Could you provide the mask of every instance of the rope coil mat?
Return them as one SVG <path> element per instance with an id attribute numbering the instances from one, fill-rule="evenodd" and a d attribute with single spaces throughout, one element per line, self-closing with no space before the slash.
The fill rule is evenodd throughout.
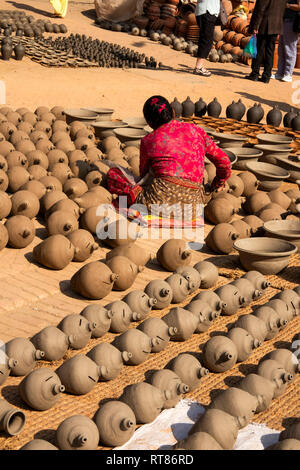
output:
<path id="1" fill-rule="evenodd" d="M 240 315 L 251 313 L 253 305 L 264 304 L 280 290 L 295 287 L 298 283 L 292 281 L 293 274 L 289 280 L 277 276 L 266 276 L 272 284 L 261 298 L 247 307 L 239 310 L 237 314 L 229 317 L 225 316 L 218 318 L 207 332 L 200 334 L 195 334 L 188 340 L 184 342 L 170 342 L 164 350 L 157 354 L 151 354 L 147 361 L 138 366 L 125 366 L 117 378 L 108 382 L 99 382 L 89 394 L 82 396 L 76 396 L 64 393 L 57 404 L 49 410 L 41 412 L 31 410 L 22 401 L 18 393 L 18 385 L 23 377 L 9 377 L 0 390 L 2 397 L 14 406 L 21 408 L 25 411 L 27 420 L 24 430 L 20 435 L 8 438 L 4 433 L 0 433 L 0 449 L 18 449 L 32 438 L 43 438 L 55 444 L 55 431 L 60 423 L 67 417 L 77 414 L 82 414 L 92 418 L 101 403 L 108 399 L 119 399 L 125 386 L 146 380 L 150 371 L 163 368 L 174 357 L 183 352 L 199 353 L 213 332 L 227 332 L 227 326 L 235 322 Z M 200 387 L 185 396 L 196 400 L 205 406 L 209 404 L 217 391 L 233 385 L 243 376 L 255 371 L 255 367 L 261 358 L 270 351 L 279 347 L 288 347 L 294 335 L 300 331 L 300 317 L 295 317 L 274 339 L 264 342 L 262 346 L 253 351 L 252 355 L 245 362 L 236 364 L 231 370 L 221 374 L 210 373 L 202 379 Z M 254 416 L 253 422 L 263 423 L 272 428 L 280 430 L 287 419 L 293 419 L 300 416 L 300 378 L 299 373 L 294 382 L 288 386 L 287 392 L 273 401 L 267 410 Z M 116 335 L 108 332 L 104 337 L 90 340 L 87 346 L 80 351 L 68 350 L 65 360 L 79 353 L 85 354 L 97 344 L 112 341 Z M 289 273 L 294 273 L 294 280 L 299 279 L 300 255 L 293 256 L 287 269 Z M 39 361 L 36 367 L 48 367 L 55 370 L 64 360 L 53 363 Z M 151 316 L 162 317 L 169 309 L 152 311 Z M 238 268 L 232 273 L 232 279 L 245 273 Z M 212 290 L 229 281 L 221 276 L 217 285 Z M 180 306 L 184 307 L 198 292 L 188 297 Z M 220 277 L 224 269 L 228 275 L 228 268 L 220 268 Z M 134 323 L 130 326 L 134 328 L 138 325 Z"/>

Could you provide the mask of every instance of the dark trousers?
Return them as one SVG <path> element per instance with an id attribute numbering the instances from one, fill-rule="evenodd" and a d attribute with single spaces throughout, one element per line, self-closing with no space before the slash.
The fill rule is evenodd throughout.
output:
<path id="1" fill-rule="evenodd" d="M 208 11 L 202 15 L 196 16 L 197 23 L 200 30 L 200 34 L 198 44 L 198 48 L 197 57 L 200 58 L 206 59 L 212 47 L 213 43 L 213 38 L 215 26 L 217 19 L 216 15 L 211 15 Z"/>
<path id="2" fill-rule="evenodd" d="M 275 44 L 277 36 L 276 34 L 271 35 L 265 34 L 257 34 L 257 57 L 254 59 L 252 59 L 252 75 L 259 76 L 260 72 L 260 68 L 263 64 L 264 70 L 262 77 L 269 79 L 271 76 L 273 65 L 275 48 Z"/>

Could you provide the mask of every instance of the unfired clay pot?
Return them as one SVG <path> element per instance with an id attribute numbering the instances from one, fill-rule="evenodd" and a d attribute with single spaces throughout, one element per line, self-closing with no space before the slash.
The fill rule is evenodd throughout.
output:
<path id="1" fill-rule="evenodd" d="M 18 389 L 21 397 L 25 402 L 29 406 L 35 410 L 43 411 L 52 408 L 58 401 L 61 395 L 65 390 L 65 389 L 56 373 L 54 373 L 51 369 L 45 368 L 39 368 L 30 372 L 20 383 Z"/>
<path id="2" fill-rule="evenodd" d="M 58 323 L 58 328 L 62 331 L 67 335 L 69 339 L 70 345 L 73 349 L 82 349 L 88 342 L 91 338 L 92 330 L 97 327 L 96 323 L 91 323 L 84 317 L 80 315 L 76 314 L 70 314 L 63 318 L 59 324 Z"/>
<path id="3" fill-rule="evenodd" d="M 136 428 L 136 418 L 131 408 L 127 404 L 120 401 L 113 400 L 102 404 L 95 414 L 93 419 L 97 426 L 99 431 L 101 444 L 108 447 L 120 446 L 126 443 L 132 436 Z"/>
<path id="4" fill-rule="evenodd" d="M 99 367 L 100 376 L 99 379 L 101 381 L 107 381 L 112 380 L 118 376 L 122 369 L 124 364 L 132 357 L 132 354 L 126 351 L 121 352 L 115 347 L 109 343 L 104 342 L 97 345 L 93 348 L 87 353 L 87 357 L 93 360 Z"/>
<path id="5" fill-rule="evenodd" d="M 44 358 L 44 351 L 36 350 L 32 342 L 25 338 L 14 338 L 5 344 L 5 351 L 8 357 L 16 361 L 15 365 L 12 369 L 11 374 L 17 376 L 23 376 L 27 374 L 35 367 L 36 361 Z"/>
<path id="6" fill-rule="evenodd" d="M 12 407 L 7 401 L 0 399 L 0 431 L 4 432 L 10 436 L 14 436 L 19 434 L 23 429 L 25 425 L 26 417 L 22 411 Z"/>
<path id="7" fill-rule="evenodd" d="M 207 341 L 204 347 L 203 352 L 203 363 L 210 371 L 217 372 L 223 372 L 232 368 L 237 361 L 238 355 L 238 351 L 233 341 L 229 338 L 225 336 L 214 336 Z"/>
<path id="8" fill-rule="evenodd" d="M 144 424 L 152 422 L 160 413 L 163 408 L 164 402 L 164 396 L 162 391 L 152 385 L 145 382 L 141 382 L 139 383 L 130 385 L 124 388 L 122 395 L 119 400 L 125 403 L 132 409 L 134 413 L 138 424 Z"/>
<path id="9" fill-rule="evenodd" d="M 93 450 L 97 449 L 99 442 L 99 432 L 97 426 L 91 419 L 86 416 L 80 415 L 75 415 L 65 419 L 58 427 L 56 431 L 56 439 L 58 447 L 62 450 Z"/>
<path id="10" fill-rule="evenodd" d="M 74 356 L 63 363 L 56 371 L 56 372 L 65 388 L 66 392 L 76 395 L 83 395 L 89 392 L 97 384 L 100 374 L 100 370 L 96 363 L 86 356 L 82 354 Z"/>
<path id="11" fill-rule="evenodd" d="M 199 385 L 201 379 L 209 373 L 208 369 L 204 368 L 201 364 L 196 357 L 191 354 L 183 353 L 174 358 L 168 363 L 166 367 L 174 372 L 182 381 L 184 383 L 189 387 L 189 391 L 196 389 Z"/>
<path id="12" fill-rule="evenodd" d="M 151 351 L 155 353 L 159 352 L 164 349 L 167 345 L 171 337 L 177 333 L 177 328 L 169 327 L 161 318 L 152 317 L 145 320 L 138 325 L 137 329 L 141 330 L 151 338 L 156 338 L 159 342 L 153 342 Z"/>
<path id="13" fill-rule="evenodd" d="M 180 377 L 175 374 L 172 370 L 167 369 L 163 369 L 154 372 L 151 376 L 150 380 L 151 384 L 161 390 L 164 396 L 164 401 L 163 408 L 168 409 L 176 406 L 182 397 L 182 395 L 189 391 L 189 387 L 181 381 Z"/>

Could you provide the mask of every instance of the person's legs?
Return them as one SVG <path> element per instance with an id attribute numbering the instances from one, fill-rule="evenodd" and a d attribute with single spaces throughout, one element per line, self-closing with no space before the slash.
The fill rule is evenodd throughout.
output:
<path id="1" fill-rule="evenodd" d="M 261 78 L 261 81 L 268 83 L 270 79 L 272 72 L 273 64 L 274 60 L 275 44 L 277 36 L 278 35 L 274 34 L 272 35 L 268 35 L 266 36 L 265 47 L 264 71 Z"/>
<path id="2" fill-rule="evenodd" d="M 257 37 L 257 57 L 252 59 L 252 63 L 251 65 L 252 71 L 250 75 L 246 77 L 252 80 L 257 81 L 260 73 L 260 68 L 263 62 L 264 58 L 264 51 L 266 43 L 266 35 L 258 34 Z"/>
<path id="3" fill-rule="evenodd" d="M 292 77 L 297 58 L 297 48 L 298 38 L 299 34 L 293 31 L 293 21 L 284 21 L 284 39 L 285 61 L 284 68 L 282 73 L 284 81 L 292 81 Z"/>
<path id="4" fill-rule="evenodd" d="M 274 78 L 279 79 L 280 79 L 284 76 L 285 64 L 286 57 L 285 54 L 286 54 L 284 45 L 285 33 L 285 27 L 282 35 L 280 35 L 278 45 L 278 62 L 277 71 L 274 77 Z"/>
<path id="5" fill-rule="evenodd" d="M 200 30 L 198 45 L 197 59 L 194 73 L 206 76 L 208 76 L 212 74 L 204 68 L 204 61 L 207 57 L 212 47 L 213 41 L 213 37 L 216 20 L 216 16 L 211 14 L 207 12 L 206 14 L 202 15 L 196 17 L 198 26 L 199 26 Z"/>

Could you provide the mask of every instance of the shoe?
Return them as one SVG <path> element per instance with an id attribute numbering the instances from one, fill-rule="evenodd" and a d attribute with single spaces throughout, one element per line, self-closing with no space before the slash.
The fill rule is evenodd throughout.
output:
<path id="1" fill-rule="evenodd" d="M 270 78 L 272 79 L 281 80 L 282 80 L 283 76 L 279 74 L 275 73 L 277 74 L 272 74 Z"/>
<path id="2" fill-rule="evenodd" d="M 267 78 L 263 76 L 259 78 L 259 81 L 267 84 L 268 83 L 270 82 L 270 78 Z"/>
<path id="3" fill-rule="evenodd" d="M 259 77 L 255 75 L 249 74 L 251 75 L 245 76 L 245 80 L 246 79 L 253 81 L 258 81 L 258 79 Z"/>
<path id="4" fill-rule="evenodd" d="M 282 77 L 281 81 L 286 82 L 292 82 L 292 76 L 288 75 L 286 75 Z"/>
<path id="5" fill-rule="evenodd" d="M 211 76 L 211 72 L 206 69 L 203 67 L 199 68 L 195 68 L 193 72 L 193 74 L 197 75 L 206 76 Z"/>

